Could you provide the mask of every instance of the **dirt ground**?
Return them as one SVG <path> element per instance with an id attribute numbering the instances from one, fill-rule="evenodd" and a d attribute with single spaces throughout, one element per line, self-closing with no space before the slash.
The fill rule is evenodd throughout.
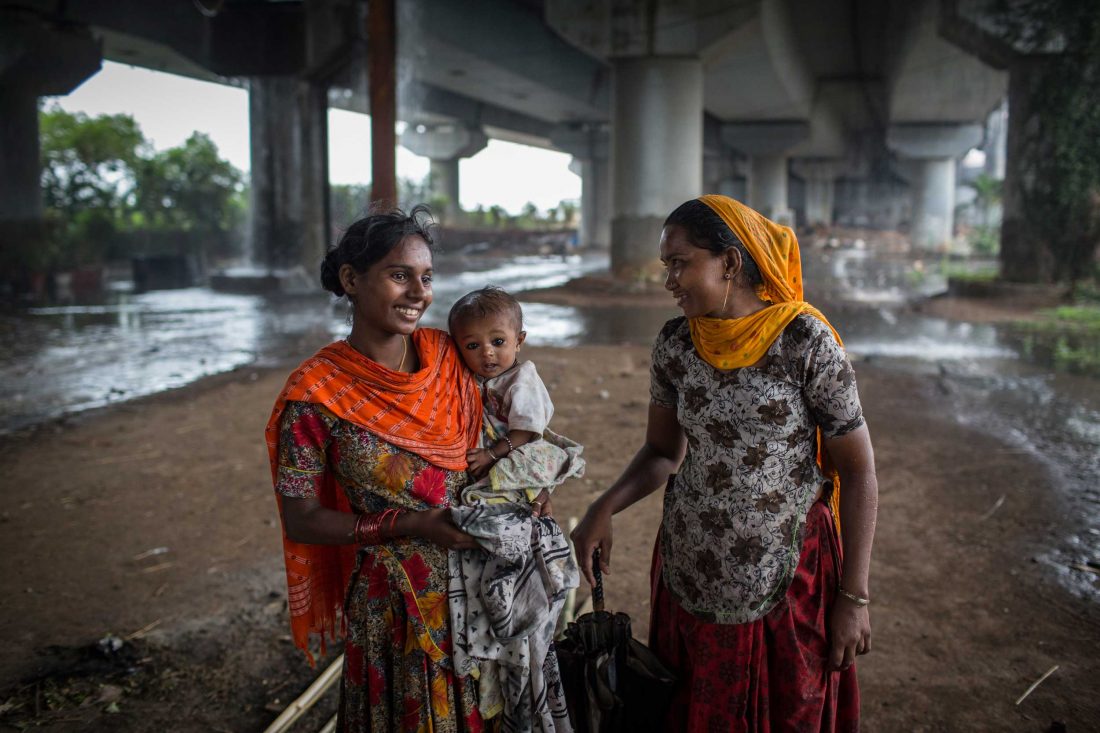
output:
<path id="1" fill-rule="evenodd" d="M 7 464 L 0 515 L 0 550 L 7 559 L 0 586 L 4 654 L 0 658 L 0 730 L 115 731 L 260 731 L 316 676 L 289 642 L 279 537 L 261 431 L 289 366 L 275 371 L 239 370 L 168 393 L 103 410 L 0 440 Z M 998 440 L 947 418 L 937 407 L 946 396 L 934 380 L 856 363 L 860 389 L 873 438 L 881 497 L 872 573 L 874 651 L 859 663 L 866 731 L 1043 731 L 1100 729 L 1100 608 L 1063 590 L 1035 554 L 1068 522 L 1051 479 L 1041 466 Z M 523 356 L 536 361 L 558 408 L 552 427 L 586 445 L 587 476 L 560 489 L 553 503 L 559 522 L 578 515 L 627 463 L 643 437 L 648 388 L 648 349 L 640 346 L 585 346 L 571 349 L 524 348 Z M 616 518 L 613 570 L 606 583 L 609 606 L 632 614 L 636 636 L 647 634 L 648 563 L 660 512 L 660 496 L 656 495 Z M 334 694 L 294 730 L 317 730 L 334 710 Z M 1055 664 L 1058 669 L 1018 706 L 1014 701 Z"/>

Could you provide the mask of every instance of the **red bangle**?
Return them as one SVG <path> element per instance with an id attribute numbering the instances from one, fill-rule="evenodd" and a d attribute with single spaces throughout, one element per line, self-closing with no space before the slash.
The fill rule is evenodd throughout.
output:
<path id="1" fill-rule="evenodd" d="M 377 545 L 383 543 L 382 529 L 388 517 L 389 520 L 387 538 L 393 536 L 393 531 L 396 520 L 403 513 L 401 509 L 391 508 L 378 513 L 362 513 L 358 515 L 353 532 L 355 543 L 363 545 Z"/>

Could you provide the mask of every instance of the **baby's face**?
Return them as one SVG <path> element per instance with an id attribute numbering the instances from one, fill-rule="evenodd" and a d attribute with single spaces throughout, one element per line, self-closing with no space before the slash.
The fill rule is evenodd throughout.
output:
<path id="1" fill-rule="evenodd" d="M 458 345 L 464 361 L 470 370 L 485 378 L 490 378 L 498 375 L 510 368 L 516 362 L 516 356 L 525 338 L 525 332 L 516 330 L 512 318 L 506 315 L 493 315 L 478 319 L 469 319 L 454 324 L 452 335 Z"/>

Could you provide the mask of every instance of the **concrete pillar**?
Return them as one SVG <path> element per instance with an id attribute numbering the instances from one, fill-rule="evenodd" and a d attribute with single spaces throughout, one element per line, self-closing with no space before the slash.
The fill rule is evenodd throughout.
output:
<path id="1" fill-rule="evenodd" d="M 461 158 L 471 157 L 486 147 L 488 138 L 480 128 L 457 124 L 427 125 L 411 125 L 401 136 L 400 143 L 413 153 L 430 159 L 429 186 L 431 198 L 443 200 L 443 209 L 439 214 L 444 223 L 455 223 L 461 214 L 459 164 Z"/>
<path id="2" fill-rule="evenodd" d="M 439 199 L 444 202 L 443 209 L 439 214 L 442 220 L 448 223 L 456 221 L 460 213 L 459 158 L 432 158 L 430 162 L 428 182 L 431 199 Z"/>
<path id="3" fill-rule="evenodd" d="M 997 180 L 1004 180 L 1006 173 L 1007 135 L 1008 121 L 1007 117 L 1008 109 L 1007 101 L 997 107 L 990 115 L 986 128 L 986 140 L 983 150 L 986 155 L 984 170 L 986 174 Z"/>
<path id="4" fill-rule="evenodd" d="M 565 123 L 557 126 L 551 131 L 550 140 L 554 147 L 572 155 L 570 170 L 580 176 L 582 181 L 581 216 L 579 231 L 579 242 L 582 247 L 605 249 L 610 247 L 612 210 L 609 156 L 610 152 L 610 142 L 607 126 L 601 123 Z"/>
<path id="5" fill-rule="evenodd" d="M 680 203 L 700 195 L 702 184 L 703 132 L 703 64 L 695 57 L 646 57 L 612 59 L 612 188 L 611 267 L 616 277 L 630 277 L 646 272 L 656 264 L 659 237 L 664 219 Z"/>
<path id="6" fill-rule="evenodd" d="M 256 77 L 249 81 L 249 103 L 252 213 L 250 237 L 251 250 L 254 261 L 271 269 L 284 269 L 302 266 L 311 277 L 316 275 L 331 237 L 328 204 L 327 91 L 322 85 L 291 77 Z"/>
<path id="7" fill-rule="evenodd" d="M 33 247 L 42 238 L 42 214 L 40 157 L 37 94 L 34 90 L 21 87 L 0 86 L 0 152 L 0 242 L 6 245 L 23 242 Z"/>
<path id="8" fill-rule="evenodd" d="M 804 181 L 805 221 L 809 226 L 831 226 L 833 222 L 833 214 L 835 207 L 835 181 L 842 171 L 842 167 L 839 161 L 816 159 L 796 159 L 792 165 L 793 170 Z"/>
<path id="9" fill-rule="evenodd" d="M 749 196 L 747 204 L 775 222 L 790 224 L 793 220 L 793 215 L 788 204 L 788 158 L 784 155 L 758 155 L 750 158 Z"/>
<path id="10" fill-rule="evenodd" d="M 609 249 L 611 238 L 610 167 L 606 158 L 590 158 L 586 159 L 574 157 L 570 164 L 570 170 L 580 176 L 582 181 L 581 214 L 578 236 L 581 246 L 586 248 Z"/>
<path id="11" fill-rule="evenodd" d="M 955 195 L 955 172 L 957 159 L 981 141 L 983 129 L 976 125 L 895 124 L 888 131 L 887 144 L 893 150 L 911 161 L 913 206 L 909 239 L 915 248 L 926 250 L 946 250 L 953 239 Z"/>
<path id="12" fill-rule="evenodd" d="M 915 169 L 911 184 L 914 196 L 911 226 L 911 241 L 922 249 L 944 249 L 948 247 L 953 237 L 956 179 L 956 160 L 952 158 L 924 158 L 913 161 Z"/>
<path id="13" fill-rule="evenodd" d="M 99 69 L 101 64 L 100 45 L 86 29 L 61 25 L 43 19 L 31 10 L 12 8 L 0 10 L 0 284 L 20 292 L 26 285 L 29 255 L 45 245 L 42 215 L 40 155 L 37 100 L 39 96 L 67 94 Z"/>
<path id="14" fill-rule="evenodd" d="M 790 208 L 788 198 L 788 151 L 808 137 L 810 133 L 809 124 L 800 122 L 775 121 L 754 123 L 727 123 L 722 126 L 722 140 L 750 157 L 747 189 L 747 204 L 773 221 L 793 225 L 793 213 Z"/>
<path id="15" fill-rule="evenodd" d="M 748 174 L 748 161 L 743 158 L 739 158 L 733 150 L 728 148 L 708 151 L 705 155 L 703 163 L 704 179 L 704 192 L 729 196 L 738 200 L 744 200 L 746 196 L 744 189 Z"/>

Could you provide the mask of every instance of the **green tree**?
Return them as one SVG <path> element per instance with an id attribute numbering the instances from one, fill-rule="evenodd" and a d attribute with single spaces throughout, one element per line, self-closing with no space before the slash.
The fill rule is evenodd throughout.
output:
<path id="1" fill-rule="evenodd" d="M 143 230 L 189 232 L 193 235 L 173 240 L 201 248 L 193 254 L 231 253 L 241 240 L 238 231 L 245 218 L 246 201 L 242 174 L 218 155 L 217 148 L 208 136 L 197 132 L 181 145 L 161 152 L 154 151 L 131 116 L 125 114 L 92 116 L 67 112 L 56 106 L 40 111 L 42 189 L 50 255 L 36 260 L 37 267 L 90 264 L 133 255 L 136 244 L 132 233 Z"/>
<path id="2" fill-rule="evenodd" d="M 134 168 L 147 146 L 139 126 L 130 115 L 103 115 L 92 118 L 82 113 L 72 114 L 55 107 L 40 112 L 40 142 L 42 173 L 42 192 L 47 228 L 55 250 L 75 265 L 99 261 L 112 254 L 115 233 L 126 225 L 126 218 L 135 181 Z"/>
<path id="3" fill-rule="evenodd" d="M 139 160 L 135 166 L 134 209 L 145 227 L 194 231 L 210 237 L 236 231 L 243 220 L 237 195 L 241 189 L 243 176 L 234 166 L 220 157 L 216 146 L 206 133 L 195 132 L 180 146 L 168 149 Z"/>

